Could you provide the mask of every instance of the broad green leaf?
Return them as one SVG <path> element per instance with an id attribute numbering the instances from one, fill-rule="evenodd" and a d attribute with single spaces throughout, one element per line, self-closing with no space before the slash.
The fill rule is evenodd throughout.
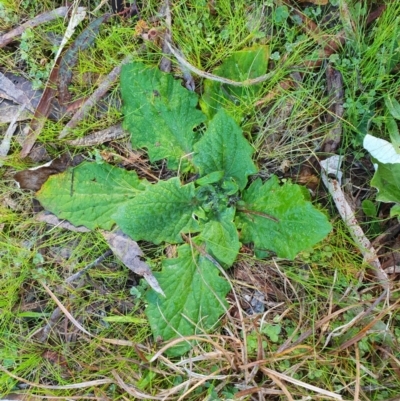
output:
<path id="1" fill-rule="evenodd" d="M 200 101 L 201 108 L 210 120 L 215 115 L 220 108 L 227 106 L 234 109 L 234 116 L 237 122 L 240 122 L 243 112 L 245 106 L 253 103 L 261 88 L 261 84 L 244 87 L 233 86 L 210 80 L 206 80 L 204 84 L 204 93 Z M 233 80 L 238 81 L 244 81 L 248 79 L 256 78 L 266 73 L 268 65 L 269 51 L 267 46 L 259 46 L 235 52 L 221 63 L 221 65 L 213 70 L 213 74 Z"/>
<path id="2" fill-rule="evenodd" d="M 397 123 L 394 118 L 390 117 L 386 117 L 386 127 L 395 150 L 398 153 L 400 153 L 400 135 Z"/>
<path id="3" fill-rule="evenodd" d="M 106 164 L 100 164 L 85 162 L 78 166 L 63 173 L 50 177 L 38 192 L 36 196 L 44 208 L 62 219 L 66 219 L 76 226 L 83 225 L 91 229 L 99 227 L 109 231 L 115 223 L 111 217 L 117 208 L 130 201 L 147 186 L 140 181 L 136 173 L 132 171 L 128 171 Z"/>
<path id="4" fill-rule="evenodd" d="M 173 178 L 167 181 L 160 181 L 156 184 L 148 186 L 145 191 L 139 194 L 133 199 L 115 212 L 112 216 L 122 231 L 135 240 L 146 240 L 158 244 L 164 241 L 175 243 L 182 242 L 181 233 L 193 232 L 198 230 L 198 226 L 196 220 L 191 216 L 197 208 L 195 197 L 194 184 L 192 183 L 182 186 L 178 178 Z"/>
<path id="5" fill-rule="evenodd" d="M 383 139 L 375 137 L 369 134 L 364 137 L 363 144 L 364 148 L 370 153 L 373 158 L 378 160 L 381 164 L 391 164 L 400 163 L 400 155 L 397 149 L 393 145 L 393 144 Z"/>
<path id="6" fill-rule="evenodd" d="M 400 203 L 400 163 L 392 164 L 384 164 L 378 161 L 373 160 L 377 164 L 377 169 L 371 181 L 371 186 L 372 186 L 378 189 L 378 193 L 376 199 L 383 202 L 391 202 Z"/>
<path id="7" fill-rule="evenodd" d="M 241 245 L 239 241 L 238 234 L 235 224 L 233 222 L 235 214 L 235 208 L 227 208 L 213 219 L 207 222 L 201 232 L 200 238 L 206 243 L 206 251 L 209 253 L 219 261 L 227 266 L 231 266 L 235 260 L 239 251 Z"/>
<path id="8" fill-rule="evenodd" d="M 175 80 L 170 74 L 166 74 L 155 68 L 151 68 L 139 62 L 135 62 L 123 66 L 121 74 L 121 91 L 123 102 L 124 121 L 123 127 L 131 133 L 131 140 L 133 148 L 147 148 L 151 163 L 166 158 L 170 169 L 178 169 L 182 157 L 189 155 L 193 149 L 193 144 L 197 139 L 193 129 L 205 120 L 204 114 L 196 108 L 199 99 L 196 94 L 183 88 L 179 80 Z"/>
<path id="9" fill-rule="evenodd" d="M 391 208 L 390 212 L 390 216 L 391 218 L 395 217 L 400 218 L 400 204 L 396 204 Z"/>
<path id="10" fill-rule="evenodd" d="M 302 187 L 288 182 L 280 186 L 276 176 L 272 176 L 264 185 L 259 178 L 244 192 L 243 203 L 240 208 L 236 222 L 241 230 L 241 239 L 243 243 L 253 242 L 256 248 L 271 250 L 277 253 L 278 257 L 293 259 L 301 251 L 311 247 L 321 240 L 330 232 L 332 228 L 325 215 L 316 209 L 310 202 L 305 200 Z"/>
<path id="11" fill-rule="evenodd" d="M 201 140 L 194 145 L 195 154 L 193 157 L 193 162 L 199 170 L 201 177 L 216 171 L 225 171 L 225 179 L 233 178 L 242 190 L 246 185 L 248 176 L 258 171 L 252 160 L 253 149 L 243 135 L 242 131 L 233 119 L 222 108 L 211 121 L 207 130 Z"/>
<path id="12" fill-rule="evenodd" d="M 400 120 L 400 104 L 394 97 L 386 95 L 384 99 L 385 104 L 389 112 L 392 116 L 394 118 L 398 120 Z"/>
<path id="13" fill-rule="evenodd" d="M 226 310 L 227 304 L 225 297 L 230 289 L 228 282 L 219 276 L 218 269 L 207 259 L 199 254 L 188 245 L 181 245 L 178 250 L 178 258 L 164 260 L 162 272 L 154 274 L 166 296 L 165 298 L 150 289 L 147 295 L 148 306 L 146 312 L 155 338 L 161 337 L 165 341 L 182 336 L 187 336 L 209 330 L 214 326 L 220 316 Z M 183 342 L 169 351 L 169 355 L 180 355 L 190 349 L 191 345 L 186 342 Z"/>

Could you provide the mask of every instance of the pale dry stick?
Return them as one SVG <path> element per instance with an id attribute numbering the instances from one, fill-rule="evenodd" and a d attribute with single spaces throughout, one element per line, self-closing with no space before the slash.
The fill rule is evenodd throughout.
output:
<path id="1" fill-rule="evenodd" d="M 0 48 L 5 46 L 19 36 L 26 30 L 37 26 L 44 23 L 49 22 L 57 18 L 66 17 L 69 11 L 69 7 L 60 7 L 54 10 L 40 14 L 31 20 L 30 20 L 10 31 L 1 36 L 0 37 Z"/>
<path id="2" fill-rule="evenodd" d="M 376 277 L 379 281 L 380 285 L 385 289 L 390 290 L 390 284 L 388 276 L 383 270 L 375 250 L 371 243 L 366 237 L 362 229 L 358 224 L 355 214 L 346 200 L 338 180 L 329 178 L 327 174 L 335 174 L 340 171 L 341 158 L 336 155 L 320 162 L 322 168 L 321 173 L 322 180 L 332 197 L 342 219 L 346 225 L 349 231 L 351 236 L 360 250 L 364 257 L 364 261 L 368 263 L 372 267 Z"/>
<path id="3" fill-rule="evenodd" d="M 171 13 L 170 4 L 169 0 L 165 0 L 165 21 L 167 30 L 164 36 L 164 40 L 162 46 L 163 57 L 160 63 L 160 68 L 162 71 L 171 72 L 171 60 L 165 56 L 172 54 L 169 48 L 169 44 L 173 43 L 171 35 L 172 29 L 172 18 Z M 188 68 L 187 68 L 178 60 L 185 84 L 185 86 L 188 90 L 193 91 L 195 90 L 195 81 Z"/>
<path id="4" fill-rule="evenodd" d="M 98 6 L 93 10 L 92 14 L 94 14 L 105 4 L 109 3 L 109 0 L 102 0 Z"/>
<path id="5" fill-rule="evenodd" d="M 172 42 L 171 36 L 172 26 L 172 20 L 170 7 L 169 0 L 164 0 L 164 5 L 161 7 L 164 8 L 165 19 L 165 23 L 167 28 L 163 36 L 162 51 L 163 55 L 159 64 L 160 70 L 167 73 L 171 73 L 172 65 L 170 58 L 166 57 L 170 54 L 170 52 L 167 45 L 167 41 Z"/>
<path id="6" fill-rule="evenodd" d="M 256 78 L 244 80 L 245 81 L 236 81 L 226 78 L 215 75 L 201 70 L 189 63 L 185 58 L 181 56 L 180 52 L 172 46 L 170 42 L 166 41 L 168 47 L 171 52 L 178 61 L 182 65 L 197 75 L 203 78 L 229 85 L 241 87 L 244 86 L 249 86 L 261 83 L 267 80 L 272 78 L 276 73 L 275 71 L 265 74 Z"/>
<path id="7" fill-rule="evenodd" d="M 129 55 L 124 58 L 122 62 L 110 72 L 104 80 L 88 99 L 84 102 L 80 108 L 66 125 L 61 132 L 58 137 L 58 139 L 61 139 L 68 135 L 72 129 L 76 127 L 78 123 L 82 120 L 89 111 L 108 90 L 113 83 L 117 80 L 120 74 L 123 65 L 129 63 L 134 55 Z"/>

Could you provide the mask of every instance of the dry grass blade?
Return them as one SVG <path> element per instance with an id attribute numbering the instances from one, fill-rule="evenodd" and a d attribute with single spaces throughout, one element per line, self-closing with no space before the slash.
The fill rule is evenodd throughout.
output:
<path id="1" fill-rule="evenodd" d="M 396 307 L 400 304 L 400 300 L 397 300 L 395 303 L 381 312 L 373 319 L 367 324 L 354 336 L 342 344 L 336 349 L 335 348 L 334 353 L 340 352 L 358 342 L 367 335 L 368 331 L 378 322 L 382 320 L 382 318 L 386 315 L 392 310 L 396 310 Z M 378 302 L 382 296 L 387 294 L 384 291 L 380 298 L 379 297 L 372 306 L 378 303 Z M 370 311 L 371 307 L 365 311 Z"/>
<path id="2" fill-rule="evenodd" d="M 116 371 L 112 371 L 112 373 L 115 379 L 119 386 L 125 390 L 128 394 L 138 398 L 142 400 L 162 400 L 166 397 L 154 396 L 144 393 L 132 385 L 127 385 L 123 380 L 117 373 Z"/>
<path id="3" fill-rule="evenodd" d="M 343 400 L 342 396 L 337 394 L 317 387 L 301 381 L 293 378 L 284 374 L 277 372 L 265 367 L 260 367 L 260 369 L 266 373 L 266 374 L 274 376 L 282 380 L 289 382 L 293 384 L 307 389 L 315 392 L 321 395 L 325 396 L 330 397 L 337 400 Z"/>
<path id="4" fill-rule="evenodd" d="M 108 384 L 113 384 L 115 380 L 107 379 L 101 379 L 90 381 L 80 383 L 76 383 L 67 385 L 44 385 L 29 381 L 16 375 L 9 371 L 7 369 L 0 365 L 0 371 L 4 372 L 9 376 L 13 378 L 34 388 L 48 389 L 53 390 L 61 390 L 76 389 L 89 388 L 103 385 Z"/>
<path id="5" fill-rule="evenodd" d="M 46 284 L 42 281 L 40 281 L 40 283 L 60 309 L 71 322 L 72 323 L 81 331 L 87 335 L 91 337 L 96 337 L 93 335 L 84 328 L 70 313 L 59 300 Z"/>
<path id="6" fill-rule="evenodd" d="M 286 396 L 288 400 L 289 401 L 294 401 L 294 400 L 289 391 L 287 388 L 278 377 L 262 367 L 260 367 L 260 370 L 264 372 L 267 376 L 271 378 L 271 379 L 282 391 Z"/>
<path id="7" fill-rule="evenodd" d="M 193 335 L 195 336 L 188 336 L 180 338 L 175 339 L 169 342 L 165 345 L 158 351 L 154 355 L 148 362 L 153 362 L 157 360 L 165 351 L 172 347 L 173 347 L 181 342 L 194 340 L 200 343 L 205 342 L 210 344 L 216 349 L 218 349 L 225 358 L 226 362 L 227 360 L 232 367 L 233 365 L 233 359 L 232 361 L 233 354 L 225 349 L 218 343 L 210 339 L 210 338 L 214 337 L 218 338 L 222 338 L 225 336 L 214 336 L 210 335 L 204 336 Z"/>

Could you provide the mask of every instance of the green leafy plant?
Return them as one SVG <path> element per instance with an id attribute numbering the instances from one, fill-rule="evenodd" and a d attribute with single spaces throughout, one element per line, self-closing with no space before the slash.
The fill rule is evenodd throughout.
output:
<path id="1" fill-rule="evenodd" d="M 273 251 L 280 257 L 292 259 L 302 250 L 310 248 L 330 232 L 331 226 L 324 214 L 311 205 L 308 190 L 288 182 L 281 185 L 274 175 L 266 183 L 257 178 L 249 184 L 249 177 L 258 171 L 252 159 L 253 150 L 235 120 L 220 106 L 202 134 L 201 128 L 207 117 L 197 108 L 198 98 L 196 94 L 185 89 L 172 76 L 138 62 L 123 66 L 121 77 L 121 91 L 124 104 L 124 127 L 130 132 L 133 146 L 147 149 L 151 162 L 166 158 L 169 169 L 183 171 L 187 173 L 153 184 L 139 179 L 136 173 L 105 164 L 84 163 L 64 173 L 50 178 L 36 196 L 45 208 L 77 225 L 84 225 L 92 229 L 99 227 L 108 230 L 115 224 L 134 240 L 145 240 L 156 244 L 165 243 L 178 244 L 177 257 L 162 261 L 162 270 L 155 275 L 166 297 L 150 290 L 146 294 L 148 305 L 146 311 L 154 336 L 165 340 L 203 332 L 213 327 L 228 306 L 225 297 L 230 289 L 228 282 L 221 276 L 221 271 L 231 266 L 238 256 L 242 243 L 253 243 L 256 252 Z M 183 342 L 168 351 L 173 355 L 181 354 L 190 348 L 190 342 Z"/>
<path id="2" fill-rule="evenodd" d="M 396 120 L 400 120 L 400 103 L 394 97 L 386 96 L 385 101 L 386 110 L 388 115 L 386 122 L 387 129 L 392 142 L 367 134 L 364 139 L 364 147 L 372 156 L 375 168 L 375 173 L 371 181 L 371 185 L 377 189 L 378 193 L 376 199 L 379 201 L 396 204 L 391 208 L 390 217 L 400 216 L 400 136 Z"/>
<path id="3" fill-rule="evenodd" d="M 231 86 L 215 81 L 206 81 L 204 85 L 204 93 L 200 102 L 201 108 L 210 120 L 220 108 L 224 107 L 229 109 L 237 122 L 239 122 L 243 116 L 245 105 L 253 103 L 254 99 L 260 91 L 262 84 L 254 85 L 247 87 L 237 87 Z M 269 50 L 267 46 L 255 46 L 255 47 L 236 52 L 222 62 L 222 64 L 213 70 L 213 74 L 234 80 L 241 81 L 258 77 L 264 74 L 268 66 Z"/>

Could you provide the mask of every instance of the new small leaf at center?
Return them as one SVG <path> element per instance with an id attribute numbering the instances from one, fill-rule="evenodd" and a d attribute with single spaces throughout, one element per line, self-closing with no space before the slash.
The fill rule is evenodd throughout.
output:
<path id="1" fill-rule="evenodd" d="M 236 259 L 241 245 L 239 241 L 238 233 L 234 223 L 235 209 L 233 208 L 227 208 L 205 224 L 200 236 L 206 245 L 206 250 L 219 261 L 230 267 Z"/>
<path id="2" fill-rule="evenodd" d="M 193 160 L 194 164 L 197 166 L 202 177 L 208 174 L 219 171 L 224 171 L 224 180 L 234 179 L 242 191 L 246 185 L 248 176 L 257 172 L 257 169 L 252 160 L 253 149 L 243 135 L 242 131 L 231 116 L 228 115 L 225 110 L 221 109 L 211 121 L 207 130 L 201 140 L 194 145 L 195 153 Z"/>

